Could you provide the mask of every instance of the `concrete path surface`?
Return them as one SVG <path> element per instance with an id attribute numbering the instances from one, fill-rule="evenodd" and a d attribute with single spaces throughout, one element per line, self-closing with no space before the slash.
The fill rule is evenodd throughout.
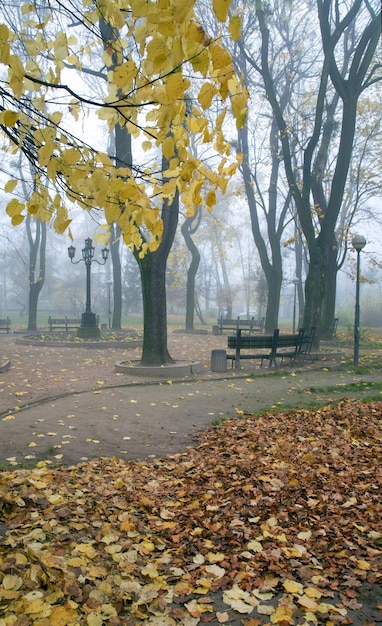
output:
<path id="1" fill-rule="evenodd" d="M 224 378 L 153 382 L 130 383 L 83 392 L 68 392 L 2 416 L 1 427 L 0 462 L 3 467 L 14 464 L 29 464 L 45 458 L 55 463 L 73 464 L 97 456 L 117 456 L 127 460 L 159 457 L 184 451 L 189 446 L 196 445 L 197 434 L 216 421 L 234 416 L 241 412 L 255 413 L 266 408 L 309 407 L 315 402 L 323 404 L 345 397 L 358 397 L 375 395 L 372 386 L 380 381 L 380 373 L 359 375 L 327 367 L 312 370 L 275 372 L 232 377 L 230 372 Z M 349 385 L 354 388 L 349 394 Z"/>

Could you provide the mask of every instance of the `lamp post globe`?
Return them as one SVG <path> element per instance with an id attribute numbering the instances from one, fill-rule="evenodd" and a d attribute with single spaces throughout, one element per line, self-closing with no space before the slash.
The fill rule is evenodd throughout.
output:
<path id="1" fill-rule="evenodd" d="M 355 367 L 358 367 L 359 357 L 360 327 L 360 253 L 365 246 L 366 245 L 366 241 L 365 237 L 357 233 L 352 240 L 352 247 L 356 250 L 357 254 L 356 279 L 356 292 L 355 311 L 354 334 L 354 351 L 353 362 Z"/>
<path id="2" fill-rule="evenodd" d="M 82 261 L 84 261 L 86 269 L 86 301 L 85 310 L 81 317 L 81 324 L 77 331 L 77 336 L 84 339 L 91 338 L 96 338 L 100 336 L 100 330 L 97 321 L 97 315 L 91 311 L 91 266 L 93 261 L 100 265 L 104 265 L 107 260 L 109 251 L 106 247 L 102 249 L 102 262 L 94 258 L 95 249 L 91 238 L 87 238 L 85 241 L 85 245 L 82 249 L 82 257 L 78 261 L 74 261 L 75 253 L 75 247 L 71 245 L 68 249 L 68 255 L 72 264 L 77 264 Z"/>

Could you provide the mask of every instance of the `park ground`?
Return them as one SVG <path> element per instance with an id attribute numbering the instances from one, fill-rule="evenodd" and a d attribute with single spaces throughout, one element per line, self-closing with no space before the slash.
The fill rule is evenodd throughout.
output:
<path id="1" fill-rule="evenodd" d="M 0 374 L 1 466 L 0 623 L 45 626 L 52 624 L 152 624 L 193 626 L 200 623 L 246 625 L 271 624 L 340 624 L 369 625 L 382 623 L 382 515 L 381 492 L 382 413 L 381 346 L 372 343 L 361 351 L 360 368 L 353 369 L 350 349 L 331 346 L 337 357 L 308 363 L 302 367 L 271 371 L 246 362 L 242 371 L 210 372 L 211 349 L 226 348 L 226 337 L 174 333 L 170 335 L 170 351 L 175 359 L 201 361 L 201 373 L 184 378 L 146 379 L 114 372 L 116 361 L 139 359 L 140 348 L 69 348 L 61 344 L 20 344 L 16 335 L 1 336 L 2 362 L 10 361 L 11 367 Z"/>

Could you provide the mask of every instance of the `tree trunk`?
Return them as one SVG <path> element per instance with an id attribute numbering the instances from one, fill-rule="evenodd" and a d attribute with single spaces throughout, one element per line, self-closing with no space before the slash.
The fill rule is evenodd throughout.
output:
<path id="1" fill-rule="evenodd" d="M 39 219 L 35 221 L 36 229 L 33 236 L 31 225 L 31 217 L 29 214 L 26 219 L 26 227 L 29 246 L 29 296 L 28 319 L 28 330 L 33 331 L 37 330 L 37 312 L 39 295 L 44 284 L 45 276 L 46 232 L 46 224 Z M 39 261 L 37 260 L 39 256 Z"/>
<path id="2" fill-rule="evenodd" d="M 327 275 L 325 296 L 323 302 L 321 321 L 321 338 L 326 339 L 332 339 L 332 328 L 335 315 L 336 298 L 337 276 L 338 272 L 337 253 L 337 246 L 333 245 L 330 249 L 329 253 L 327 269 Z"/>
<path id="3" fill-rule="evenodd" d="M 162 206 L 163 233 L 160 245 L 157 250 L 153 252 L 147 251 L 145 255 L 141 258 L 138 251 L 133 251 L 140 269 L 142 284 L 144 328 L 143 346 L 141 364 L 155 366 L 169 364 L 174 362 L 168 351 L 167 342 L 167 315 L 166 292 L 166 269 L 168 256 L 176 233 L 179 213 L 179 195 L 177 191 L 172 203 L 165 199 Z M 163 170 L 167 169 L 165 160 L 163 158 Z"/>
<path id="4" fill-rule="evenodd" d="M 164 250 L 159 250 L 153 253 L 148 252 L 143 258 L 138 260 L 141 275 L 143 300 L 144 320 L 143 346 L 141 364 L 156 366 L 173 363 L 173 360 L 169 353 L 167 346 L 167 318 L 166 295 L 166 283 L 165 285 L 167 256 Z"/>
<path id="5" fill-rule="evenodd" d="M 122 281 L 121 272 L 120 241 L 121 231 L 119 225 L 115 223 L 111 225 L 111 257 L 113 268 L 113 306 L 112 329 L 117 330 L 121 329 L 122 312 Z M 126 127 L 116 123 L 114 130 L 115 165 L 116 169 L 121 168 L 121 169 L 132 168 L 132 143 L 131 136 Z M 105 50 L 111 47 L 110 43 L 117 40 L 119 35 L 118 30 L 108 23 L 101 19 L 99 24 Z M 115 52 L 113 55 L 113 68 L 118 65 L 118 59 Z M 123 205 L 121 202 L 121 208 L 123 211 Z"/>
<path id="6" fill-rule="evenodd" d="M 186 218 L 181 228 L 182 235 L 183 235 L 186 245 L 192 256 L 190 264 L 187 273 L 186 302 L 186 322 L 185 327 L 188 332 L 194 330 L 195 295 L 195 281 L 200 262 L 200 254 L 192 238 L 192 234 L 195 233 L 200 223 L 201 215 L 201 211 L 197 210 L 196 214 L 192 217 Z M 196 219 L 196 224 L 192 225 Z"/>
<path id="7" fill-rule="evenodd" d="M 256 0 L 255 8 L 261 34 L 261 66 L 259 70 L 263 79 L 266 93 L 279 129 L 285 169 L 289 187 L 294 199 L 300 222 L 309 250 L 309 267 L 305 288 L 306 301 L 303 326 L 307 329 L 313 326 L 317 326 L 316 345 L 319 339 L 323 303 L 329 291 L 328 265 L 331 258 L 331 247 L 342 202 L 352 154 L 357 112 L 357 105 L 360 94 L 368 87 L 381 78 L 373 74 L 373 59 L 380 35 L 380 12 L 376 15 L 367 8 L 364 30 L 351 46 L 355 21 L 361 14 L 363 3 L 359 0 L 353 3 L 334 27 L 332 21 L 335 3 L 330 0 L 317 3 L 323 49 L 325 53 L 322 63 L 314 113 L 314 125 L 308 141 L 302 150 L 302 184 L 297 180 L 293 166 L 295 145 L 292 146 L 288 119 L 284 114 L 279 96 L 279 81 L 273 77 L 273 59 L 269 59 L 270 45 L 270 33 L 267 22 L 268 16 L 265 4 L 260 0 Z M 336 153 L 329 197 L 324 197 L 323 180 L 328 166 L 329 146 Z M 316 213 L 320 228 L 318 236 L 312 210 L 312 198 L 316 209 Z M 338 112 L 335 138 L 333 134 L 333 115 Z M 343 103 L 341 111 L 336 110 L 339 97 Z M 336 93 L 330 98 L 330 81 Z M 246 54 L 247 61 L 251 62 L 251 58 Z M 338 53 L 341 48 L 343 57 Z"/>
<path id="8" fill-rule="evenodd" d="M 265 332 L 270 333 L 278 326 L 278 319 L 282 278 L 282 261 L 280 244 L 286 213 L 290 200 L 290 194 L 284 202 L 278 216 L 278 180 L 280 165 L 278 154 L 278 131 L 277 126 L 273 117 L 269 141 L 271 153 L 272 165 L 268 193 L 268 204 L 266 208 L 262 197 L 263 206 L 267 224 L 268 243 L 266 243 L 261 231 L 258 210 L 258 205 L 254 189 L 258 189 L 257 182 L 252 173 L 248 158 L 248 128 L 244 129 L 238 132 L 240 149 L 243 153 L 242 171 L 245 189 L 250 212 L 253 237 L 259 254 L 261 265 L 268 285 L 268 295 L 265 319 Z M 269 253 L 268 246 L 271 248 Z"/>
<path id="9" fill-rule="evenodd" d="M 121 330 L 122 310 L 122 290 L 121 269 L 120 246 L 120 240 L 121 232 L 118 224 L 114 223 L 111 227 L 111 233 L 112 233 L 110 245 L 112 263 L 113 283 L 113 303 L 112 326 L 113 330 Z"/>

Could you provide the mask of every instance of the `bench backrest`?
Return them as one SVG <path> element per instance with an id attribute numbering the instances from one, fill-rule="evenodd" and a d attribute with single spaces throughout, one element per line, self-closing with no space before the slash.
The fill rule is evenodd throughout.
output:
<path id="1" fill-rule="evenodd" d="M 292 335 L 279 335 L 277 344 L 277 348 L 283 348 L 296 347 L 298 350 L 302 344 L 304 340 L 304 330 L 300 329 L 298 334 Z"/>
<path id="2" fill-rule="evenodd" d="M 279 334 L 279 329 L 275 329 L 273 335 L 242 335 L 241 331 L 239 328 L 236 332 L 236 335 L 228 335 L 228 348 L 253 349 L 261 349 L 272 348 Z"/>
<path id="3" fill-rule="evenodd" d="M 63 318 L 53 318 L 49 316 L 48 321 L 49 325 L 55 324 L 59 325 L 59 324 L 63 325 L 68 324 L 77 324 L 81 322 L 81 319 Z"/>
<path id="4" fill-rule="evenodd" d="M 222 317 L 218 319 L 218 324 L 220 328 L 229 327 L 246 328 L 244 327 L 254 328 L 262 330 L 264 326 L 264 318 L 257 320 L 253 318 L 249 319 L 243 319 L 239 317 L 235 318 L 222 318 Z"/>

